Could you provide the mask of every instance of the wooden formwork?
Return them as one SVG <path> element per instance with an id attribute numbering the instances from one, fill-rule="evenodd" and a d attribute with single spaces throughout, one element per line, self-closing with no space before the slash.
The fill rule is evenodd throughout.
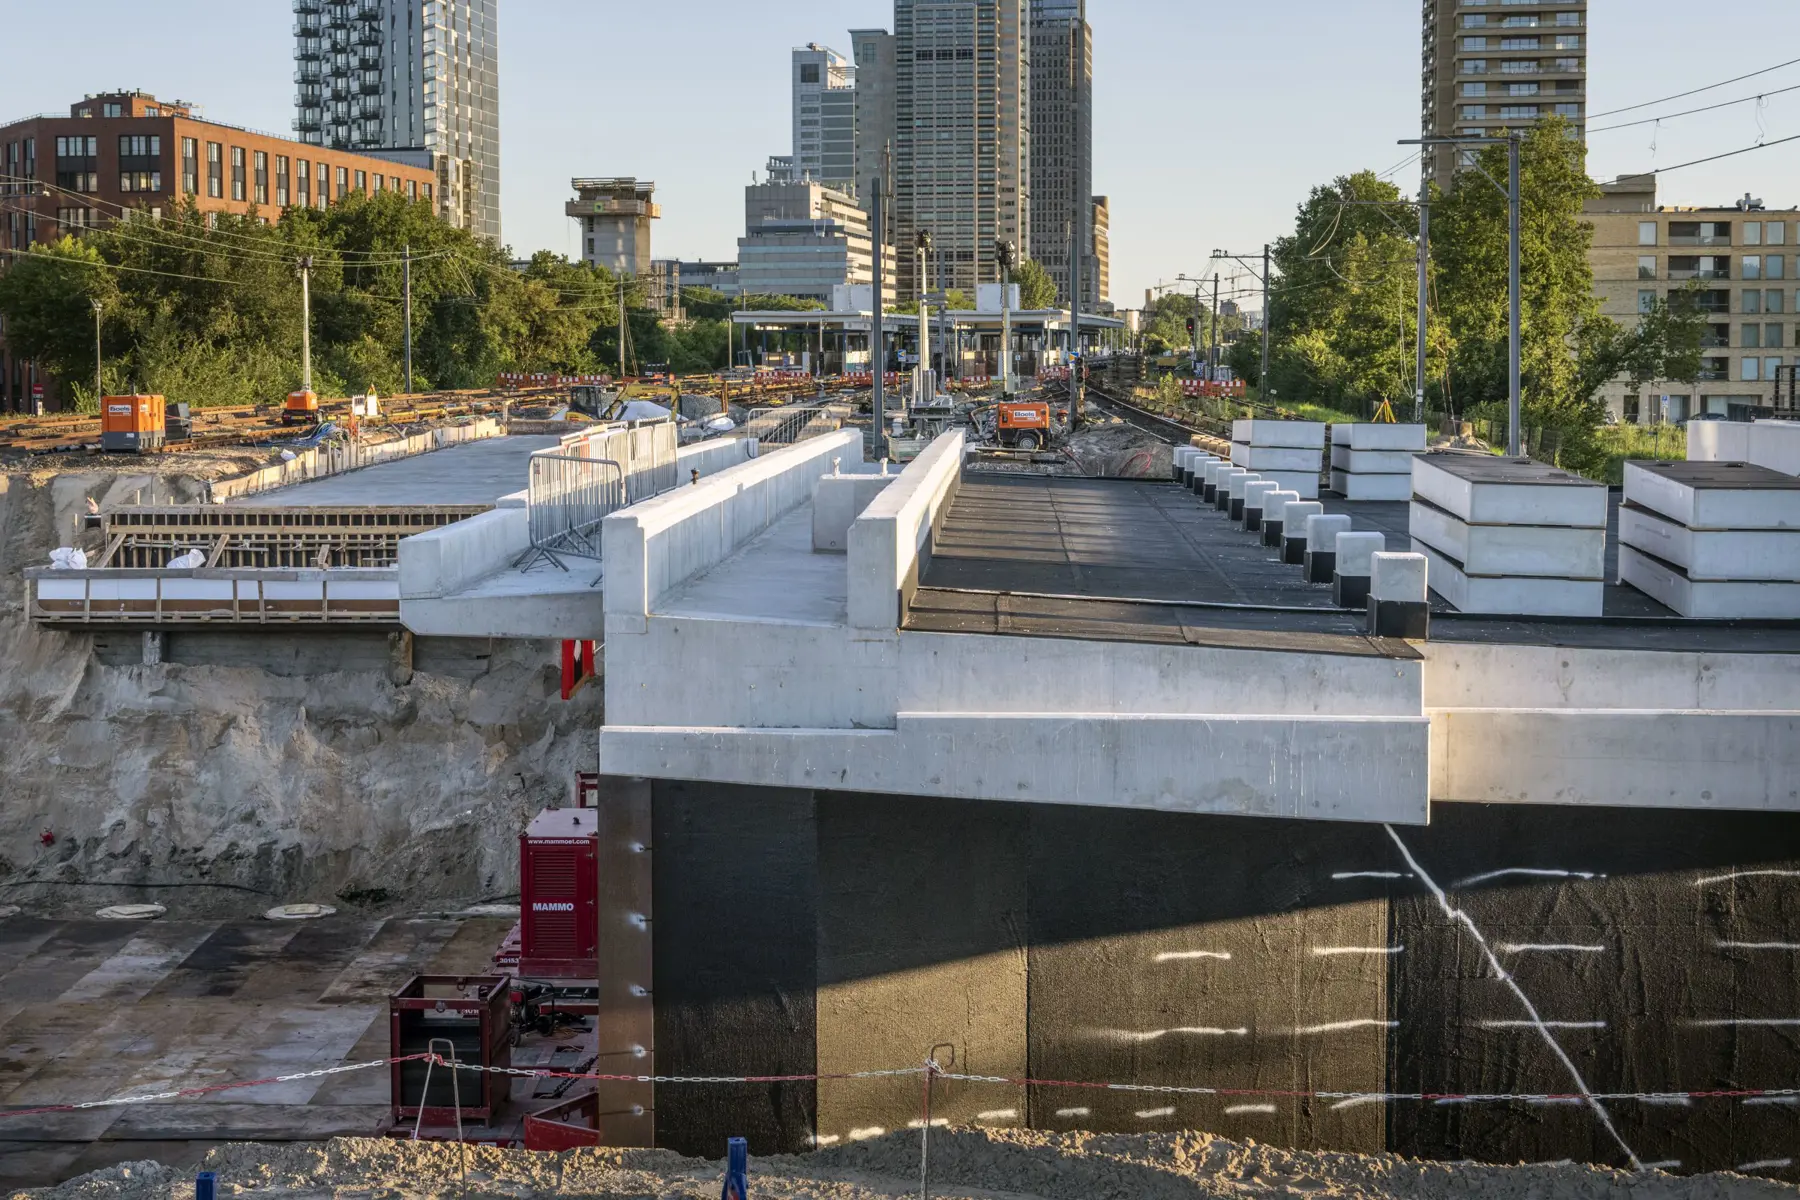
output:
<path id="1" fill-rule="evenodd" d="M 491 510 L 491 504 L 392 508 L 164 506 L 121 508 L 102 515 L 105 549 L 97 568 L 162 568 L 176 555 L 196 549 L 206 553 L 205 568 L 379 568 L 396 566 L 399 542 L 407 537 L 436 530 Z"/>

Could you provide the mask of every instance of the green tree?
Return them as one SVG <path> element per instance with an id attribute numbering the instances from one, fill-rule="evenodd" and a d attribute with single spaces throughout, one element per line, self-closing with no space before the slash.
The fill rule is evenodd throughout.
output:
<path id="1" fill-rule="evenodd" d="M 33 359 L 58 376 L 73 381 L 84 377 L 91 379 L 94 360 L 94 302 L 98 300 L 117 327 L 119 296 L 114 279 L 100 267 L 101 258 L 94 248 L 73 238 L 67 237 L 18 258 L 12 268 L 0 276 L 0 314 L 4 314 L 8 339 L 17 354 Z"/>
<path id="2" fill-rule="evenodd" d="M 1038 310 L 1055 308 L 1058 304 L 1058 290 L 1047 270 L 1039 263 L 1031 259 L 1022 259 L 1013 273 L 1013 281 L 1018 284 L 1020 293 L 1020 305 L 1023 310 Z"/>

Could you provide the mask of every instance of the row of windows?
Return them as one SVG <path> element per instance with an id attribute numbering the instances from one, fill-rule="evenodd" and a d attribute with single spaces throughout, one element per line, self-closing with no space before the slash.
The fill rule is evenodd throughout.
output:
<path id="1" fill-rule="evenodd" d="M 1669 222 L 1668 241 L 1670 245 L 1732 245 L 1733 221 L 1713 221 L 1709 222 Z M 1741 244 L 1747 246 L 1786 245 L 1787 221 L 1743 221 L 1741 225 Z M 1652 220 L 1638 223 L 1638 245 L 1653 246 L 1658 245 L 1659 225 Z M 1796 235 L 1800 238 L 1800 222 L 1796 222 Z"/>
<path id="2" fill-rule="evenodd" d="M 1547 69 L 1539 59 L 1499 60 L 1499 74 L 1578 73 L 1583 71 L 1583 59 L 1567 57 L 1552 59 Z M 1490 59 L 1467 59 L 1459 62 L 1459 73 L 1466 75 L 1483 75 L 1489 73 Z"/>
<path id="3" fill-rule="evenodd" d="M 1464 36 L 1460 42 L 1462 51 L 1485 52 L 1490 50 L 1511 51 L 1539 50 L 1544 48 L 1545 39 L 1538 36 L 1525 36 L 1492 38 L 1484 36 Z M 1582 36 L 1577 34 L 1559 34 L 1550 38 L 1550 49 L 1562 51 L 1582 49 Z"/>
<path id="4" fill-rule="evenodd" d="M 1674 280 L 1704 279 L 1727 280 L 1732 279 L 1732 258 L 1728 256 L 1690 256 L 1670 255 L 1667 261 L 1667 278 Z M 1738 277 L 1744 280 L 1785 279 L 1786 256 L 1781 254 L 1740 256 Z M 1638 258 L 1638 278 L 1643 280 L 1658 279 L 1658 260 L 1656 255 L 1645 255 Z"/>
<path id="5" fill-rule="evenodd" d="M 1528 28 L 1546 25 L 1579 27 L 1582 23 L 1580 12 L 1560 12 L 1555 14 L 1553 20 L 1546 20 L 1544 14 L 1521 14 L 1505 16 L 1496 21 L 1491 19 L 1485 14 L 1466 14 L 1461 23 L 1464 28 L 1477 28 L 1497 25 L 1503 28 Z"/>
<path id="6" fill-rule="evenodd" d="M 1739 310 L 1744 315 L 1779 315 L 1791 311 L 1800 314 L 1800 293 L 1796 293 L 1791 309 L 1785 289 L 1745 289 L 1740 292 Z M 1705 290 L 1691 295 L 1671 293 L 1671 301 L 1689 304 L 1699 313 L 1711 315 L 1728 315 L 1731 311 L 1731 293 L 1727 290 Z M 1651 289 L 1639 289 L 1638 294 L 1638 309 L 1641 314 L 1652 311 L 1661 293 Z"/>
<path id="7" fill-rule="evenodd" d="M 1491 109 L 1486 105 L 1463 105 L 1459 111 L 1459 120 L 1482 120 L 1486 119 L 1513 120 L 1535 120 L 1551 112 L 1558 116 L 1577 118 L 1581 116 L 1581 105 L 1577 103 L 1558 103 L 1551 105 L 1528 104 L 1495 106 Z"/>

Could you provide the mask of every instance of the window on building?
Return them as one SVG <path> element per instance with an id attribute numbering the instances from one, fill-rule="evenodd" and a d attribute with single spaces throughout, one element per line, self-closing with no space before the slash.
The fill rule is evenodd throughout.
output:
<path id="1" fill-rule="evenodd" d="M 1783 325 L 1778 323 L 1771 323 L 1763 326 L 1763 348 L 1779 348 L 1783 346 Z"/>
<path id="2" fill-rule="evenodd" d="M 1533 82 L 1514 82 L 1507 85 L 1508 95 L 1519 96 L 1526 96 L 1539 94 L 1539 83 Z"/>
<path id="3" fill-rule="evenodd" d="M 1769 279 L 1781 279 L 1785 277 L 1785 256 L 1780 254 L 1771 254 L 1764 256 L 1764 278 Z"/>
<path id="4" fill-rule="evenodd" d="M 328 202 L 330 186 L 329 181 L 329 169 L 326 163 L 319 162 L 315 164 L 316 190 L 316 203 L 319 208 L 325 208 Z"/>
<path id="5" fill-rule="evenodd" d="M 1763 358 L 1763 376 L 1766 381 L 1772 382 L 1778 380 L 1778 372 L 1783 363 L 1783 358 L 1779 356 Z"/>
<path id="6" fill-rule="evenodd" d="M 359 170 L 355 172 L 355 187 L 357 191 L 368 194 L 368 179 L 367 172 Z"/>
<path id="7" fill-rule="evenodd" d="M 1488 39 L 1482 36 L 1472 36 L 1462 38 L 1462 50 L 1467 51 L 1484 51 L 1488 48 L 1487 43 Z"/>
<path id="8" fill-rule="evenodd" d="M 1742 257 L 1741 278 L 1747 280 L 1756 280 L 1762 278 L 1762 265 L 1763 261 L 1761 255 L 1746 255 Z"/>
<path id="9" fill-rule="evenodd" d="M 1783 290 L 1773 289 L 1766 292 L 1764 312 L 1774 314 L 1783 313 L 1785 309 L 1785 294 Z"/>
<path id="10" fill-rule="evenodd" d="M 247 198 L 246 157 L 244 148 L 233 146 L 231 150 L 231 199 L 240 203 Z"/>
<path id="11" fill-rule="evenodd" d="M 1745 323 L 1740 328 L 1740 346 L 1747 349 L 1756 349 L 1761 347 L 1761 334 L 1762 326 L 1755 323 Z"/>
<path id="12" fill-rule="evenodd" d="M 1558 12 L 1555 18 L 1555 25 L 1560 26 L 1579 26 L 1581 21 L 1579 12 Z"/>
<path id="13" fill-rule="evenodd" d="M 1581 105 L 1573 103 L 1559 103 L 1553 106 L 1555 114 L 1566 118 L 1578 118 L 1581 114 Z"/>
<path id="14" fill-rule="evenodd" d="M 123 111 L 122 106 L 118 103 L 103 103 L 102 108 L 102 115 L 106 118 L 117 118 L 123 116 Z"/>
<path id="15" fill-rule="evenodd" d="M 1766 222 L 1765 227 L 1765 234 L 1766 244 L 1772 246 L 1785 245 L 1786 222 Z"/>
<path id="16" fill-rule="evenodd" d="M 1745 356 L 1741 361 L 1741 379 L 1746 382 L 1755 382 L 1760 380 L 1760 360 L 1754 356 Z"/>
<path id="17" fill-rule="evenodd" d="M 819 64 L 802 64 L 800 68 L 800 83 L 805 84 L 819 84 L 821 80 L 821 69 Z"/>
<path id="18" fill-rule="evenodd" d="M 1461 66 L 1461 73 L 1468 75 L 1486 74 L 1488 68 L 1486 59 L 1464 60 Z"/>
<path id="19" fill-rule="evenodd" d="M 1658 242 L 1657 222 L 1651 221 L 1649 222 L 1639 222 L 1638 227 L 1638 245 L 1643 246 L 1655 246 Z"/>
<path id="20" fill-rule="evenodd" d="M 208 172 L 207 195 L 215 199 L 223 197 L 223 167 L 222 160 L 223 148 L 220 143 L 209 142 L 207 149 Z"/>
<path id="21" fill-rule="evenodd" d="M 1644 314 L 1654 311 L 1657 299 L 1657 292 L 1653 290 L 1638 290 L 1638 313 Z"/>
<path id="22" fill-rule="evenodd" d="M 374 177 L 374 190 L 378 193 L 385 190 L 385 177 L 378 173 Z"/>
<path id="23" fill-rule="evenodd" d="M 196 138 L 182 138 L 182 191 L 189 196 L 197 195 L 199 191 L 198 143 Z"/>
<path id="24" fill-rule="evenodd" d="M 415 202 L 419 199 L 418 183 L 416 180 L 408 181 L 408 200 Z"/>
<path id="25" fill-rule="evenodd" d="M 254 202 L 259 205 L 266 205 L 269 201 L 269 157 L 267 152 L 256 151 L 253 158 L 254 174 Z"/>
<path id="26" fill-rule="evenodd" d="M 336 168 L 334 197 L 340 201 L 347 195 L 350 189 L 349 180 L 349 169 L 344 167 Z"/>
<path id="27" fill-rule="evenodd" d="M 1638 261 L 1638 278 L 1641 280 L 1657 278 L 1657 256 L 1639 256 Z"/>
<path id="28" fill-rule="evenodd" d="M 402 181 L 400 177 L 389 177 L 390 190 L 398 192 L 402 189 Z"/>
<path id="29" fill-rule="evenodd" d="M 1763 310 L 1763 293 L 1759 290 L 1745 290 L 1742 294 L 1742 304 L 1741 311 L 1747 315 L 1759 315 Z"/>

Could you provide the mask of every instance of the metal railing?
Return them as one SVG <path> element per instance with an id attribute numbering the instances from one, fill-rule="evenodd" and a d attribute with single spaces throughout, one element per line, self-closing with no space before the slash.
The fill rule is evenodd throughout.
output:
<path id="1" fill-rule="evenodd" d="M 539 453 L 530 459 L 528 522 L 530 547 L 514 564 L 523 569 L 541 558 L 567 572 L 563 556 L 597 560 L 601 558 L 601 528 L 605 517 L 628 505 L 626 471 L 620 463 L 610 460 Z"/>
<path id="2" fill-rule="evenodd" d="M 838 431 L 850 409 L 840 401 L 759 409 L 751 411 L 742 428 L 743 436 L 756 439 L 763 445 L 790 445 Z"/>

